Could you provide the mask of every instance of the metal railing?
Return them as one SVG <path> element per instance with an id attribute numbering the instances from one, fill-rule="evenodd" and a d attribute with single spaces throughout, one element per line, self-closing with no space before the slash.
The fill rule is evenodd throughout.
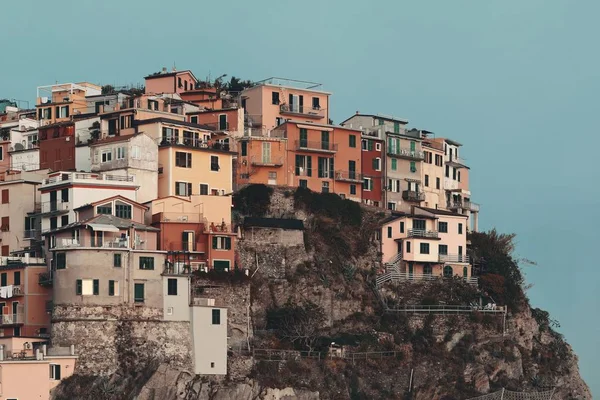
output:
<path id="1" fill-rule="evenodd" d="M 473 306 L 449 305 L 406 305 L 388 309 L 385 311 L 392 312 L 417 313 L 432 314 L 456 314 L 478 312 L 496 314 L 502 314 L 506 313 L 506 306 L 498 306 L 494 308 L 479 307 Z"/>
<path id="2" fill-rule="evenodd" d="M 162 137 L 157 139 L 157 143 L 161 146 L 180 146 L 199 149 L 209 149 L 225 151 L 231 151 L 233 150 L 232 146 L 228 143 L 224 143 L 216 141 L 209 141 L 202 139 L 191 138 L 175 137 Z"/>
<path id="3" fill-rule="evenodd" d="M 200 125 L 206 126 L 208 128 L 213 131 L 227 131 L 231 128 L 229 122 L 225 122 L 224 124 L 220 122 L 214 122 L 212 123 L 201 123 Z"/>
<path id="4" fill-rule="evenodd" d="M 38 275 L 38 284 L 41 286 L 45 287 L 52 286 L 53 280 L 52 274 L 48 272 L 43 272 Z"/>
<path id="5" fill-rule="evenodd" d="M 67 181 L 82 180 L 86 180 L 126 182 L 134 182 L 134 176 L 126 176 L 106 174 L 96 173 L 85 173 L 65 172 L 49 178 L 43 180 L 44 185 L 57 183 Z"/>
<path id="6" fill-rule="evenodd" d="M 295 140 L 296 150 L 322 151 L 327 152 L 334 152 L 338 150 L 338 145 L 334 143 L 322 141 Z"/>
<path id="7" fill-rule="evenodd" d="M 402 195 L 403 200 L 408 201 L 424 201 L 425 199 L 425 194 L 424 192 L 420 192 L 408 190 L 403 190 Z"/>
<path id="8" fill-rule="evenodd" d="M 473 212 L 477 212 L 481 209 L 480 208 L 479 204 L 466 200 L 462 200 L 464 201 L 452 201 L 448 202 L 448 208 L 451 210 L 456 210 L 461 209 L 468 210 Z"/>
<path id="9" fill-rule="evenodd" d="M 298 360 L 302 358 L 308 358 L 321 359 L 321 353 L 316 351 L 312 352 L 306 351 L 289 350 L 269 349 L 252 349 L 252 356 L 256 359 L 266 361 L 277 361 L 294 360 Z"/>
<path id="10" fill-rule="evenodd" d="M 207 226 L 205 226 L 205 232 L 212 233 L 233 233 L 234 231 L 233 226 L 232 224 L 220 223 L 211 223 Z"/>
<path id="11" fill-rule="evenodd" d="M 5 325 L 19 324 L 23 324 L 24 322 L 24 314 L 22 313 L 12 313 L 10 314 L 5 314 L 1 315 L 1 320 L 0 324 Z"/>
<path id="12" fill-rule="evenodd" d="M 404 272 L 400 272 L 392 270 L 389 271 L 376 277 L 376 286 L 378 287 L 389 281 L 434 281 L 446 279 L 452 279 L 455 277 L 445 276 L 441 276 L 430 274 L 425 274 Z M 461 279 L 470 284 L 474 285 L 478 285 L 478 277 L 462 277 Z"/>
<path id="13" fill-rule="evenodd" d="M 40 213 L 64 212 L 69 211 L 69 202 L 57 201 L 50 201 L 46 202 L 41 202 L 34 207 L 39 210 Z"/>
<path id="14" fill-rule="evenodd" d="M 469 255 L 463 254 L 439 254 L 439 261 L 442 262 L 448 262 L 465 263 L 469 263 L 470 258 Z"/>
<path id="15" fill-rule="evenodd" d="M 24 286 L 22 285 L 13 285 L 12 289 L 13 291 L 13 297 L 21 296 L 25 295 L 24 288 Z"/>
<path id="16" fill-rule="evenodd" d="M 97 240 L 89 240 L 73 239 L 65 238 L 57 241 L 55 249 L 82 248 L 90 247 L 93 248 L 111 248 L 126 249 L 130 248 L 129 241 L 128 239 L 114 238 L 105 238 L 99 241 Z M 146 242 L 142 241 L 135 244 L 135 249 L 146 249 L 145 243 Z"/>
<path id="17" fill-rule="evenodd" d="M 387 154 L 392 157 L 408 158 L 417 160 L 421 160 L 424 159 L 424 152 L 422 151 L 413 150 L 401 148 L 399 149 L 394 149 L 388 148 L 387 150 Z"/>
<path id="18" fill-rule="evenodd" d="M 345 171 L 337 170 L 339 171 L 335 171 L 335 180 L 340 181 L 347 181 L 363 183 L 363 176 L 362 174 L 355 171 Z"/>
<path id="19" fill-rule="evenodd" d="M 283 157 L 262 157 L 252 156 L 251 159 L 251 163 L 252 165 L 261 166 L 282 166 L 283 164 Z"/>
<path id="20" fill-rule="evenodd" d="M 186 242 L 168 241 L 170 242 L 166 242 L 161 250 L 174 251 L 193 251 L 191 252 L 197 251 L 198 248 L 197 243 L 193 242 Z"/>
<path id="21" fill-rule="evenodd" d="M 306 106 L 297 104 L 290 104 L 292 105 L 284 104 L 280 104 L 280 113 L 284 114 L 288 113 L 295 114 L 300 114 L 304 116 L 312 117 L 317 118 L 324 118 L 326 113 L 326 109 L 322 108 L 318 108 L 310 106 Z"/>
<path id="22" fill-rule="evenodd" d="M 23 238 L 26 239 L 40 239 L 41 237 L 41 231 L 39 230 L 24 230 L 24 233 Z"/>
<path id="23" fill-rule="evenodd" d="M 201 223 L 206 221 L 202 214 L 181 213 L 173 212 L 162 212 L 152 215 L 152 223 L 167 222 L 184 223 L 188 222 L 193 223 Z"/>
<path id="24" fill-rule="evenodd" d="M 408 231 L 408 237 L 421 238 L 435 238 L 435 239 L 439 238 L 439 234 L 438 231 L 434 231 L 415 229 L 411 229 L 409 230 Z"/>

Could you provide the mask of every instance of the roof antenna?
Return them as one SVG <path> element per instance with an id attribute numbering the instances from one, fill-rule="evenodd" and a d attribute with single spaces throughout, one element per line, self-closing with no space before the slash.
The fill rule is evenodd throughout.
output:
<path id="1" fill-rule="evenodd" d="M 172 72 L 176 72 L 177 71 L 176 68 L 175 62 L 173 62 Z"/>

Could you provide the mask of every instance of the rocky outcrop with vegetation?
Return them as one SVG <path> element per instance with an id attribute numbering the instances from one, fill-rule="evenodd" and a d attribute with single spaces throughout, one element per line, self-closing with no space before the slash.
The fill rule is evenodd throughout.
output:
<path id="1" fill-rule="evenodd" d="M 251 317 L 250 347 L 234 348 L 229 355 L 229 375 L 223 378 L 198 377 L 163 365 L 152 371 L 129 371 L 101 384 L 96 382 L 91 385 L 99 390 L 110 384 L 145 399 L 389 399 L 434 400 L 468 399 L 501 389 L 523 392 L 554 390 L 554 399 L 591 399 L 590 391 L 579 375 L 577 357 L 556 329 L 559 325 L 544 311 L 531 307 L 526 296 L 519 261 L 513 255 L 513 236 L 492 232 L 470 234 L 471 252 L 480 276 L 478 289 L 457 279 L 419 283 L 389 283 L 378 291 L 374 285 L 380 255 L 375 233 L 386 213 L 328 194 L 317 194 L 307 190 L 273 189 L 258 184 L 243 189 L 234 196 L 235 219 L 240 224 L 247 215 L 303 219 L 305 227 L 303 243 L 289 244 L 241 242 L 238 247 L 240 265 L 250 268 L 251 279 L 227 283 L 231 285 L 250 285 Z M 467 305 L 491 299 L 508 307 L 508 314 L 473 313 L 454 315 L 427 315 L 385 311 L 384 303 L 392 309 L 408 305 Z M 62 394 L 81 385 L 75 377 L 61 385 L 58 392 Z M 130 374 L 146 378 L 147 383 L 142 386 Z"/>

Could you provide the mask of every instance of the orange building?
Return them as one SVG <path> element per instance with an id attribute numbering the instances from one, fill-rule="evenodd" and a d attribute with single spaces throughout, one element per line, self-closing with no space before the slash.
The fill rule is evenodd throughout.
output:
<path id="1" fill-rule="evenodd" d="M 86 96 L 91 96 L 100 95 L 102 91 L 100 86 L 86 82 L 80 83 L 70 83 L 41 86 L 37 88 L 37 100 L 36 102 L 37 116 L 40 121 L 40 126 L 70 121 L 73 115 L 78 114 L 85 113 L 87 109 L 87 105 Z"/>
<path id="2" fill-rule="evenodd" d="M 50 317 L 47 311 L 47 306 L 52 297 L 47 274 L 47 267 L 44 258 L 34 258 L 27 255 L 23 257 L 1 257 L 0 262 L 0 336 L 10 336 L 45 337 L 49 335 Z"/>
<path id="3" fill-rule="evenodd" d="M 145 77 L 145 93 L 148 94 L 175 93 L 180 94 L 180 93 L 195 89 L 196 85 L 198 81 L 192 72 L 188 70 L 168 72 L 166 68 L 163 68 L 161 72 L 155 73 Z"/>
<path id="4" fill-rule="evenodd" d="M 240 140 L 240 154 L 238 158 L 239 184 L 258 183 L 296 187 L 305 187 L 318 192 L 331 192 L 356 201 L 361 201 L 361 186 L 363 182 L 361 171 L 361 151 L 360 142 L 361 134 L 359 130 L 324 124 L 308 124 L 296 121 L 288 121 L 271 131 L 268 136 L 246 136 Z"/>

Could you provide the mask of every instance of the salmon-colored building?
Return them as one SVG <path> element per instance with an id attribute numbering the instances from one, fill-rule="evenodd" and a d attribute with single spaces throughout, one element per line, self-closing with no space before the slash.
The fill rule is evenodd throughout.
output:
<path id="1" fill-rule="evenodd" d="M 195 89 L 198 81 L 192 72 L 188 70 L 177 71 L 175 70 L 168 72 L 166 68 L 163 68 L 161 72 L 152 74 L 145 77 L 145 93 L 150 94 L 175 93 L 180 94 L 187 91 Z"/>
<path id="2" fill-rule="evenodd" d="M 51 291 L 45 283 L 47 269 L 44 258 L 36 258 L 26 255 L 22 257 L 0 257 L 0 336 L 11 336 L 44 337 L 49 336 L 50 324 L 50 316 L 48 312 L 48 303 L 52 297 Z"/>
<path id="3" fill-rule="evenodd" d="M 159 248 L 167 252 L 167 257 L 169 273 L 176 274 L 198 270 L 214 269 L 227 271 L 237 267 L 235 261 L 235 253 L 237 234 L 231 223 L 231 209 L 232 205 L 231 196 L 209 195 L 193 195 L 188 197 L 170 196 L 157 199 L 147 203 L 150 209 L 147 215 L 147 221 L 151 222 L 153 226 L 160 229 L 159 240 Z"/>
<path id="4" fill-rule="evenodd" d="M 201 88 L 189 90 L 184 92 L 180 93 L 181 98 L 186 101 L 190 102 L 204 108 L 216 110 L 224 108 L 226 101 L 217 94 L 217 88 L 210 88 Z"/>
<path id="5" fill-rule="evenodd" d="M 384 207 L 385 203 L 384 199 L 386 159 L 385 154 L 385 141 L 369 131 L 363 131 L 361 142 L 362 156 L 362 172 L 363 176 L 362 195 L 363 203 L 377 207 Z"/>
<path id="6" fill-rule="evenodd" d="M 289 120 L 301 121 L 305 123 L 329 124 L 329 99 L 330 93 L 322 91 L 322 85 L 318 83 L 279 78 L 269 78 L 258 82 L 254 86 L 241 91 L 241 102 L 246 114 L 246 127 L 260 131 L 269 131 Z"/>
<path id="7" fill-rule="evenodd" d="M 223 109 L 210 109 L 191 112 L 187 113 L 187 121 L 191 123 L 202 125 L 213 131 L 222 132 L 230 132 L 239 136 L 243 135 L 244 116 L 244 110 L 241 108 L 225 108 Z"/>
<path id="8" fill-rule="evenodd" d="M 37 88 L 37 98 L 36 102 L 37 116 L 41 126 L 71 121 L 73 115 L 85 113 L 87 109 L 87 105 L 86 96 L 101 95 L 102 89 L 100 86 L 86 82 L 79 83 L 70 83 L 41 86 Z"/>

